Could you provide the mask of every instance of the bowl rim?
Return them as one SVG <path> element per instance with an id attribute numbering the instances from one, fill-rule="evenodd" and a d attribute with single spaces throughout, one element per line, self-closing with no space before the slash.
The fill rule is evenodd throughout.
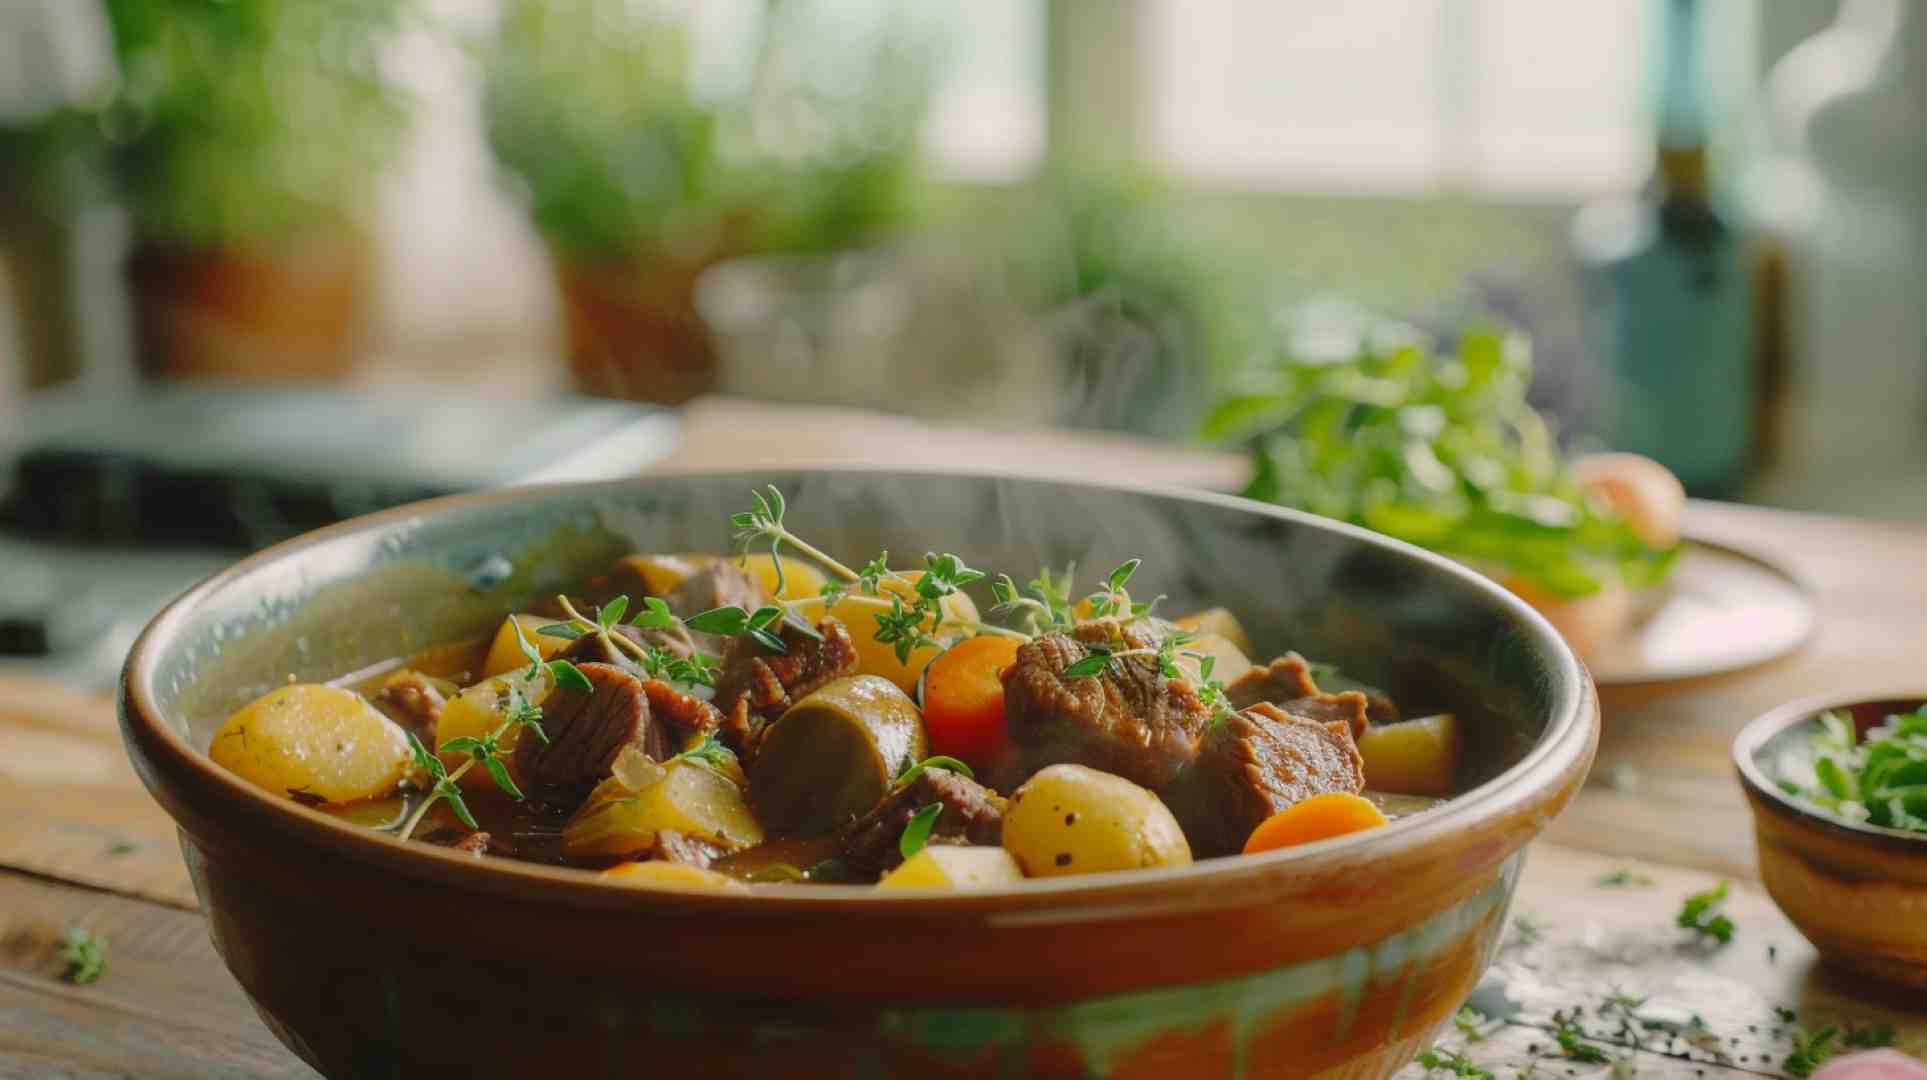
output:
<path id="1" fill-rule="evenodd" d="M 1600 734 L 1596 691 L 1582 661 L 1546 619 L 1508 589 L 1446 557 L 1345 522 L 1219 492 L 1168 485 L 1092 481 L 1042 471 L 804 463 L 792 466 L 658 469 L 613 481 L 515 486 L 429 499 L 357 517 L 277 543 L 215 572 L 173 600 L 141 631 L 123 667 L 119 694 L 124 739 L 218 798 L 232 814 L 245 810 L 272 830 L 351 858 L 424 879 L 496 895 L 540 895 L 544 902 L 597 907 L 699 903 L 712 914 L 817 914 L 839 911 L 918 916 L 936 912 L 1026 916 L 1042 908 L 1085 911 L 1157 890 L 1175 890 L 1207 908 L 1233 905 L 1237 889 L 1196 888 L 1267 875 L 1289 865 L 1311 872 L 1376 861 L 1558 797 L 1566 773 L 1584 769 Z M 753 487 L 772 475 L 803 474 L 1059 484 L 1138 497 L 1192 502 L 1330 532 L 1398 554 L 1465 583 L 1497 605 L 1553 669 L 1553 681 L 1573 687 L 1530 749 L 1506 770 L 1431 810 L 1371 830 L 1264 853 L 1202 860 L 1186 865 L 1029 880 L 1009 887 L 961 892 L 875 889 L 865 885 L 759 886 L 742 893 L 681 886 L 622 884 L 599 880 L 595 871 L 512 859 L 479 859 L 434 845 L 406 842 L 262 790 L 220 766 L 161 717 L 152 688 L 158 661 L 180 626 L 206 599 L 259 570 L 344 538 L 387 530 L 433 516 L 573 493 L 586 502 L 601 494 L 619 495 L 661 479 L 737 479 Z M 165 785 L 137 760 L 137 771 L 154 795 Z M 1552 814 L 1539 812 L 1532 832 L 1535 836 Z"/>
<path id="2" fill-rule="evenodd" d="M 1823 712 L 1865 705 L 1911 701 L 1927 704 L 1927 691 L 1917 686 L 1842 698 L 1838 693 L 1813 695 L 1782 704 L 1753 719 L 1742 728 L 1732 743 L 1733 764 L 1756 814 L 1764 810 L 1782 814 L 1839 837 L 1891 851 L 1927 857 L 1927 834 L 1844 820 L 1783 791 L 1769 775 L 1760 758 L 1768 743 L 1787 729 L 1812 722 Z"/>

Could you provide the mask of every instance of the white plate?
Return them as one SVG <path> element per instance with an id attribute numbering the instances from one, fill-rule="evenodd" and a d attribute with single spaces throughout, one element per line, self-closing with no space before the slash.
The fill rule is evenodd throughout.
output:
<path id="1" fill-rule="evenodd" d="M 1716 544 L 1692 539 L 1652 610 L 1606 641 L 1585 660 L 1598 684 L 1628 684 L 1693 678 L 1742 669 L 1776 659 L 1798 648 L 1811 635 L 1817 615 L 1807 590 L 1786 572 L 1756 557 Z"/>

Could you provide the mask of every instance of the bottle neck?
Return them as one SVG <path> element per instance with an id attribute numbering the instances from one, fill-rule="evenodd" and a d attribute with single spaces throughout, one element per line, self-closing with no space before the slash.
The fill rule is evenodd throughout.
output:
<path id="1" fill-rule="evenodd" d="M 1696 0 L 1666 0 L 1659 54 L 1661 63 L 1658 75 L 1656 184 L 1667 198 L 1705 201 L 1707 193 L 1707 112 L 1699 61 L 1699 14 Z"/>
<path id="2" fill-rule="evenodd" d="M 1708 200 L 1707 151 L 1705 145 L 1672 146 L 1662 142 L 1657 149 L 1655 180 L 1662 196 L 1667 199 L 1704 202 Z"/>

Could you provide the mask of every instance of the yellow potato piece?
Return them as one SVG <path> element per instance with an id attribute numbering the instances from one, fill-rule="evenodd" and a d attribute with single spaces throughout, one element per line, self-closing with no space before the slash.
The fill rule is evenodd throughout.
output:
<path id="1" fill-rule="evenodd" d="M 895 683 L 906 693 L 914 695 L 916 684 L 925 667 L 942 652 L 942 646 L 926 646 L 912 651 L 907 661 L 898 660 L 892 644 L 876 641 L 876 613 L 889 611 L 890 593 L 902 597 L 907 607 L 916 600 L 914 582 L 922 576 L 922 571 L 906 571 L 903 580 L 885 578 L 880 584 L 883 597 L 854 594 L 845 597 L 828 613 L 849 627 L 858 657 L 856 673 L 883 677 Z M 939 605 L 947 624 L 938 634 L 945 637 L 952 630 L 961 630 L 958 624 L 975 625 L 980 615 L 970 596 L 958 592 L 945 598 Z M 813 624 L 824 616 L 824 607 L 820 602 L 799 605 L 798 614 Z"/>
<path id="2" fill-rule="evenodd" d="M 1367 786 L 1373 790 L 1405 795 L 1444 796 L 1452 793 L 1462 753 L 1462 738 L 1458 719 L 1449 713 L 1370 727 L 1356 743 L 1364 761 Z"/>
<path id="3" fill-rule="evenodd" d="M 1003 845 L 1028 877 L 1057 876 L 1190 863 L 1193 856 L 1176 818 L 1155 794 L 1125 779 L 1079 765 L 1058 764 L 1040 771 L 1010 795 L 1004 823 Z"/>
<path id="4" fill-rule="evenodd" d="M 1197 639 L 1183 646 L 1183 651 L 1215 658 L 1211 673 L 1212 680 L 1228 685 L 1254 666 L 1252 661 L 1231 639 L 1216 633 L 1201 633 Z M 1195 677 L 1201 670 L 1200 661 L 1187 657 L 1180 657 L 1179 665 Z"/>
<path id="5" fill-rule="evenodd" d="M 576 857 L 630 854 L 651 847 L 659 831 L 671 830 L 733 851 L 763 843 L 764 831 L 747 805 L 741 789 L 724 776 L 698 763 L 677 760 L 660 769 L 660 776 L 639 789 L 629 787 L 622 776 L 614 776 L 600 784 L 562 830 L 564 853 Z"/>
<path id="6" fill-rule="evenodd" d="M 617 588 L 629 588 L 639 582 L 644 595 L 663 596 L 672 591 L 691 575 L 714 562 L 717 556 L 705 554 L 640 554 L 627 556 L 619 560 L 611 576 L 617 583 Z M 638 596 L 631 596 L 631 611 L 639 610 Z"/>
<path id="7" fill-rule="evenodd" d="M 530 704 L 540 706 L 554 687 L 546 668 L 531 680 L 525 664 L 509 673 L 489 678 L 466 689 L 444 705 L 438 721 L 436 736 L 441 744 L 461 736 L 482 739 L 506 722 L 511 686 L 521 687 Z M 488 788 L 494 783 L 485 769 L 472 768 L 461 779 L 465 786 Z M 526 730 L 518 727 L 504 734 L 499 744 L 504 753 L 511 754 Z M 451 772 L 468 759 L 466 754 L 446 753 L 441 755 L 444 764 Z"/>
<path id="8" fill-rule="evenodd" d="M 514 624 L 520 624 L 522 632 L 545 660 L 552 658 L 570 646 L 571 640 L 538 634 L 538 628 L 559 621 L 542 615 L 522 613 L 508 616 L 502 623 L 492 641 L 483 664 L 482 673 L 484 678 L 496 676 L 529 666 L 529 661 L 522 651 L 514 630 Z"/>
<path id="9" fill-rule="evenodd" d="M 278 794 L 295 794 L 329 803 L 343 803 L 392 793 L 411 767 L 412 752 L 403 731 L 360 696 L 345 689 L 312 684 L 296 684 L 275 689 L 235 712 L 215 735 L 209 751 L 213 760 L 249 781 Z"/>
<path id="10" fill-rule="evenodd" d="M 797 555 L 785 554 L 782 559 L 784 586 L 780 592 L 777 587 L 778 577 L 775 562 L 769 552 L 753 552 L 746 555 L 745 569 L 760 581 L 767 593 L 779 600 L 801 600 L 819 596 L 827 578 L 819 568 Z"/>
<path id="11" fill-rule="evenodd" d="M 876 886 L 880 889 L 897 889 L 910 888 L 959 890 L 989 888 L 1017 883 L 1023 881 L 1023 873 L 1012 856 L 1003 848 L 936 844 L 930 844 L 881 879 Z"/>
<path id="12" fill-rule="evenodd" d="M 628 862 L 601 872 L 599 876 L 606 881 L 629 886 L 686 888 L 691 889 L 748 892 L 748 886 L 719 872 L 685 864 L 660 861 Z"/>
<path id="13" fill-rule="evenodd" d="M 1235 615 L 1223 607 L 1214 607 L 1176 618 L 1171 621 L 1180 628 L 1191 631 L 1201 636 L 1214 635 L 1226 640 L 1241 653 L 1248 656 L 1254 651 L 1251 639 Z"/>

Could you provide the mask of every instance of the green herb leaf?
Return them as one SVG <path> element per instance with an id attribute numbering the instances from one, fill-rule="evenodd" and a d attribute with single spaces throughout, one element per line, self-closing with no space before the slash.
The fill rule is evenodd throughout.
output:
<path id="1" fill-rule="evenodd" d="M 472 831 L 479 831 L 479 826 L 466 804 L 458 783 L 444 778 L 436 785 L 435 794 L 449 803 L 451 809 L 462 823 Z"/>
<path id="2" fill-rule="evenodd" d="M 899 851 L 906 861 L 922 850 L 944 808 L 944 804 L 939 802 L 929 804 L 918 809 L 906 825 L 899 841 Z"/>
<path id="3" fill-rule="evenodd" d="M 633 623 L 637 627 L 647 629 L 671 629 L 677 622 L 676 618 L 668 607 L 665 601 L 658 597 L 650 596 L 643 599 L 643 610 L 639 611 Z"/>
<path id="4" fill-rule="evenodd" d="M 1728 885 L 1723 880 L 1713 888 L 1687 897 L 1676 917 L 1676 925 L 1682 928 L 1692 930 L 1697 934 L 1714 940 L 1721 946 L 1731 943 L 1735 927 L 1729 918 L 1715 910 L 1728 896 Z"/>
<path id="5" fill-rule="evenodd" d="M 1062 678 L 1069 679 L 1093 677 L 1104 673 L 1112 662 L 1112 656 L 1107 652 L 1093 652 L 1092 654 L 1067 666 L 1061 674 Z"/>
<path id="6" fill-rule="evenodd" d="M 895 779 L 893 786 L 901 787 L 916 779 L 925 769 L 938 768 L 955 772 L 967 778 L 974 779 L 974 773 L 968 765 L 957 758 L 943 755 L 935 755 L 924 759 L 906 767 Z"/>
<path id="7" fill-rule="evenodd" d="M 513 628 L 521 652 L 530 663 L 532 672 L 539 669 L 543 661 L 540 651 L 529 639 L 522 629 L 520 618 L 511 617 L 508 621 Z"/>
<path id="8" fill-rule="evenodd" d="M 1478 1066 L 1462 1053 L 1434 1047 L 1421 1053 L 1416 1060 L 1424 1068 L 1429 1071 L 1445 1071 L 1464 1080 L 1495 1080 L 1493 1073 Z"/>
<path id="9" fill-rule="evenodd" d="M 1580 1011 L 1575 1009 L 1570 1013 L 1555 1011 L 1552 1018 L 1555 1025 L 1554 1035 L 1565 1057 L 1582 1063 L 1603 1064 L 1610 1060 L 1605 1050 L 1595 1044 L 1585 1041 L 1585 1034 L 1579 1023 Z"/>
<path id="10" fill-rule="evenodd" d="M 771 652 L 778 654 L 783 654 L 787 652 L 787 645 L 779 636 L 767 630 L 759 628 L 747 630 L 746 635 Z"/>
<path id="11" fill-rule="evenodd" d="M 596 621 L 605 629 L 610 628 L 620 623 L 628 608 L 629 600 L 626 595 L 619 595 L 599 608 L 596 614 Z"/>
<path id="12" fill-rule="evenodd" d="M 482 759 L 482 763 L 498 787 L 516 801 L 523 801 L 524 795 L 514 783 L 504 762 L 497 756 L 491 755 Z"/>
<path id="13" fill-rule="evenodd" d="M 538 628 L 537 632 L 538 636 L 545 636 L 569 640 L 576 640 L 584 636 L 586 632 L 579 628 L 567 623 L 551 623 Z"/>
<path id="14" fill-rule="evenodd" d="M 1793 1049 L 1783 1061 L 1783 1070 L 1796 1077 L 1806 1078 L 1838 1052 L 1837 1040 L 1840 1033 L 1837 1027 L 1829 1025 L 1808 1037 L 1795 1036 Z"/>
<path id="15" fill-rule="evenodd" d="M 1127 583 L 1142 563 L 1142 558 L 1132 558 L 1119 566 L 1112 571 L 1107 580 L 1109 591 L 1114 593 L 1122 591 Z"/>
<path id="16" fill-rule="evenodd" d="M 411 731 L 404 730 L 404 734 L 409 742 L 415 765 L 418 770 L 425 771 L 438 780 L 446 776 L 446 770 L 439 758 L 430 752 L 417 736 Z"/>
<path id="17" fill-rule="evenodd" d="M 62 936 L 60 956 L 66 967 L 63 979 L 78 986 L 96 983 L 104 972 L 107 958 L 108 938 L 77 926 L 66 928 Z"/>
<path id="18" fill-rule="evenodd" d="M 685 626 L 694 631 L 732 637 L 741 635 L 748 625 L 749 615 L 743 608 L 736 606 L 726 606 L 708 610 L 684 620 Z"/>
<path id="19" fill-rule="evenodd" d="M 1469 1006 L 1463 1006 L 1454 1016 L 1454 1023 L 1461 1034 L 1468 1042 L 1484 1041 L 1485 1036 L 1483 1028 L 1489 1019 L 1477 1010 Z"/>
<path id="20" fill-rule="evenodd" d="M 568 660 L 558 659 L 549 662 L 548 666 L 558 688 L 564 688 L 587 692 L 594 691 L 594 685 L 583 672 Z"/>
<path id="21" fill-rule="evenodd" d="M 445 753 L 457 753 L 481 756 L 487 756 L 487 748 L 482 740 L 474 737 L 465 736 L 448 739 L 441 746 L 441 751 Z"/>

